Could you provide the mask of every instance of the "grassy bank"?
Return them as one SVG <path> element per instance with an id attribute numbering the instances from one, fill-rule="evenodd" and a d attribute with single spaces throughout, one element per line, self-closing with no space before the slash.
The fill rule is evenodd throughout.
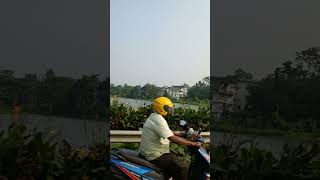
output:
<path id="1" fill-rule="evenodd" d="M 239 118 L 230 118 L 222 119 L 213 125 L 213 130 L 217 132 L 224 132 L 236 134 L 244 134 L 262 136 L 277 136 L 296 137 L 310 139 L 315 139 L 320 138 L 320 129 L 315 123 L 311 124 L 309 119 L 302 119 L 299 121 L 294 122 L 290 121 L 286 121 L 282 119 L 278 121 L 278 125 L 276 127 L 275 124 L 276 120 L 272 119 L 251 118 L 246 119 L 242 119 L 238 117 Z"/>
<path id="2" fill-rule="evenodd" d="M 72 148 L 68 142 L 60 138 L 55 134 L 49 132 L 29 131 L 23 124 L 12 124 L 8 129 L 8 133 L 4 134 L 0 132 L 0 175 L 6 179 L 32 180 L 33 179 L 45 179 L 49 180 L 58 179 L 68 179 L 72 180 L 81 179 L 108 179 L 108 169 L 107 165 L 108 159 L 108 151 L 109 147 L 105 144 L 100 144 L 94 145 L 88 148 Z"/>
<path id="3" fill-rule="evenodd" d="M 219 132 L 223 132 L 237 134 L 253 135 L 264 136 L 279 136 L 292 137 L 296 137 L 310 139 L 315 139 L 320 138 L 320 133 L 319 131 L 311 132 L 304 132 L 301 130 L 290 130 L 286 131 L 277 129 L 268 129 L 248 128 L 243 128 L 239 127 L 235 128 L 229 127 L 218 127 L 213 129 L 215 130 L 213 131 Z"/>

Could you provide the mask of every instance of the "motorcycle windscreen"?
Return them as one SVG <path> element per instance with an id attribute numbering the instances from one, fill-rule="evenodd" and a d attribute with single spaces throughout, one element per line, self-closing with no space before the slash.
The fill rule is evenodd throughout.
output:
<path id="1" fill-rule="evenodd" d="M 198 149 L 198 150 L 203 157 L 204 157 L 206 161 L 210 164 L 210 156 L 205 149 L 201 147 L 201 148 Z"/>
<path id="2" fill-rule="evenodd" d="M 205 173 L 204 176 L 204 180 L 210 180 L 210 173 Z"/>

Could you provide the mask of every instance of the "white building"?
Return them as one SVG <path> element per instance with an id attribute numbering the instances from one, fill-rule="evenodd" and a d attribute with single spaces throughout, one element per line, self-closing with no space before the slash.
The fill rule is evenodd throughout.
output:
<path id="1" fill-rule="evenodd" d="M 181 85 L 183 86 L 178 86 L 166 87 L 168 86 L 163 87 L 163 91 L 167 93 L 170 96 L 174 98 L 179 99 L 183 97 L 186 97 L 187 95 L 189 86 L 187 85 Z"/>
<path id="2" fill-rule="evenodd" d="M 218 121 L 220 119 L 223 112 L 239 112 L 245 109 L 247 102 L 247 97 L 249 93 L 247 89 L 248 85 L 253 84 L 253 82 L 251 81 L 241 81 L 229 82 L 225 79 L 220 77 L 216 77 L 213 81 L 213 100 L 212 111 Z"/>

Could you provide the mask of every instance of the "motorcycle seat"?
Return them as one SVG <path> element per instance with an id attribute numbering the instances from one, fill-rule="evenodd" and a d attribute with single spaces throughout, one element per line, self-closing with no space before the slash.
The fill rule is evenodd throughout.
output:
<path id="1" fill-rule="evenodd" d="M 163 173 L 164 171 L 148 161 L 140 157 L 138 152 L 133 150 L 125 149 L 119 149 L 119 152 L 120 156 L 133 163 L 143 166 L 148 167 L 158 172 L 159 173 Z"/>

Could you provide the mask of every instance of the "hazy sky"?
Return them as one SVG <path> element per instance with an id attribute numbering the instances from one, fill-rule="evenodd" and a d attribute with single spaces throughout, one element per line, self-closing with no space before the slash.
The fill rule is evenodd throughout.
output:
<path id="1" fill-rule="evenodd" d="M 37 1 L 31 0 L 30 1 L 20 0 L 16 1 L 0 1 L 0 8 L 0 69 L 11 69 L 15 71 L 18 76 L 24 75 L 26 73 L 43 73 L 47 69 L 51 68 L 55 71 L 57 75 L 77 77 L 83 74 L 98 74 L 105 77 L 109 72 L 107 50 L 107 35 L 109 34 L 107 26 L 106 5 L 104 1 L 72 0 Z"/>
<path id="2" fill-rule="evenodd" d="M 220 76 L 232 73 L 236 68 L 240 67 L 254 74 L 256 78 L 260 78 L 273 71 L 274 68 L 280 66 L 283 61 L 294 58 L 296 51 L 300 51 L 315 46 L 320 46 L 320 0 L 266 0 L 262 1 L 252 0 L 216 0 L 214 6 L 215 8 L 210 10 L 214 12 L 214 22 L 213 27 L 215 32 L 211 34 L 215 40 L 212 43 L 214 46 L 212 70 L 214 74 Z"/>
<path id="3" fill-rule="evenodd" d="M 192 85 L 206 76 L 210 76 L 210 7 L 209 0 L 111 0 L 110 31 L 110 68 L 110 74 L 111 82 L 117 84 L 143 85 L 149 83 L 160 85 L 179 85 L 185 83 Z"/>
<path id="4" fill-rule="evenodd" d="M 150 83 L 161 85 L 167 85 L 187 83 L 191 85 L 205 76 L 209 75 L 209 36 L 209 0 L 111 0 L 111 81 L 115 83 L 141 84 Z M 107 12 L 103 1 L 72 0 L 34 1 L 0 1 L 0 69 L 13 69 L 20 75 L 27 73 L 43 73 L 45 69 L 52 68 L 60 75 L 75 76 L 94 73 L 105 75 L 109 74 L 107 50 Z M 238 66 L 253 73 L 258 78 L 262 77 L 279 65 L 285 60 L 293 58 L 296 52 L 314 46 L 320 46 L 320 0 L 266 0 L 262 1 L 252 0 L 215 0 L 212 12 L 214 16 L 212 27 L 213 47 L 211 67 L 215 75 L 225 75 L 233 72 Z"/>

